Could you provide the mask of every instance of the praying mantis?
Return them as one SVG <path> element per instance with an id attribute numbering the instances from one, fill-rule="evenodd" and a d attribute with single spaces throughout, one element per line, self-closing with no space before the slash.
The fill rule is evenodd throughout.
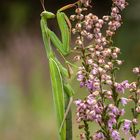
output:
<path id="1" fill-rule="evenodd" d="M 58 134 L 59 140 L 72 140 L 72 121 L 70 107 L 73 100 L 73 96 L 74 92 L 72 88 L 68 82 L 66 77 L 69 77 L 69 73 L 70 73 L 59 61 L 56 57 L 55 53 L 53 52 L 51 44 L 55 47 L 56 47 L 58 51 L 63 57 L 65 60 L 64 56 L 68 55 L 70 52 L 70 25 L 68 18 L 63 11 L 76 5 L 76 3 L 67 5 L 63 7 L 57 11 L 56 15 L 52 13 L 45 10 L 44 1 L 45 0 L 41 0 L 41 3 L 44 10 L 41 14 L 41 19 L 40 23 L 41 27 L 42 35 L 49 63 L 50 72 L 51 82 L 53 93 L 53 99 L 56 113 L 58 130 Z M 50 30 L 46 22 L 50 19 L 55 18 L 56 16 L 61 33 L 62 39 L 62 41 L 60 41 L 53 31 Z"/>

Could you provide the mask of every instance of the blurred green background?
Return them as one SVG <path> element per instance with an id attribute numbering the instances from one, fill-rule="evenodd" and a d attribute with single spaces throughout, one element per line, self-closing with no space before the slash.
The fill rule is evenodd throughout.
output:
<path id="1" fill-rule="evenodd" d="M 56 140 L 56 131 L 55 118 L 52 97 L 48 64 L 41 36 L 39 21 L 40 23 L 40 15 L 42 8 L 39 0 L 1 0 L 0 5 L 0 140 Z M 121 69 L 118 76 L 120 81 L 126 79 L 133 81 L 135 78 L 131 72 L 132 68 L 136 66 L 140 65 L 140 0 L 129 0 L 129 5 L 123 13 L 124 24 L 118 32 L 115 38 L 116 45 L 122 49 L 122 53 L 120 56 L 121 59 L 125 60 L 125 62 Z M 110 10 L 111 0 L 94 0 L 94 6 L 93 10 L 97 15 L 101 16 L 105 14 L 108 14 Z M 69 3 L 75 2 L 75 0 L 45 0 L 45 5 L 47 10 L 56 13 L 57 9 Z M 73 121 L 74 129 L 74 140 L 78 140 L 79 129 L 78 131 L 76 122 L 74 117 Z M 49 24 L 50 28 L 54 30 L 59 34 L 57 26 L 56 20 L 51 20 Z M 76 93 L 75 98 L 86 95 L 81 90 L 77 90 Z M 71 13 L 67 11 L 68 17 Z M 92 128 L 94 132 L 95 131 L 94 127 Z M 75 113 L 73 110 L 73 116 Z M 78 83 L 76 86 L 79 87 Z M 74 111 L 75 109 L 73 105 Z"/>

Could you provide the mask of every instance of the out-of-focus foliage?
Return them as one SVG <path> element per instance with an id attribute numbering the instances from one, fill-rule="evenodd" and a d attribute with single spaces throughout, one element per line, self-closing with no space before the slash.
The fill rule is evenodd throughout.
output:
<path id="1" fill-rule="evenodd" d="M 5 140 L 55 140 L 56 138 L 55 123 L 55 119 L 53 107 L 52 97 L 51 93 L 49 71 L 41 36 L 40 27 L 40 15 L 42 8 L 39 0 L 36 1 L 32 0 L 28 1 L 22 0 L 1 0 L 0 9 L 0 78 L 0 139 Z M 122 51 L 120 58 L 125 60 L 125 62 L 118 76 L 119 76 L 118 80 L 127 79 L 133 80 L 135 78 L 131 72 L 132 67 L 140 65 L 140 15 L 139 11 L 140 7 L 140 0 L 129 0 L 129 5 L 126 9 L 123 15 L 124 23 L 120 30 L 116 36 L 115 41 L 117 46 L 121 47 Z M 111 0 L 95 0 L 93 11 L 97 14 L 101 16 L 109 12 L 109 8 L 111 4 Z M 62 0 L 46 0 L 46 9 L 52 12 L 56 13 L 56 10 L 62 6 L 69 3 L 75 2 L 75 0 L 68 0 L 70 1 Z M 56 20 L 51 20 L 49 24 L 50 28 L 55 30 L 57 32 L 57 25 Z M 75 98 L 78 98 L 78 96 L 85 95 L 85 91 L 81 91 L 80 88 L 74 88 L 77 89 L 76 93 Z M 73 121 L 74 127 L 74 139 L 77 140 L 78 138 L 78 131 L 76 127 L 75 120 Z M 65 11 L 69 15 L 73 12 Z M 76 81 L 74 81 L 73 85 L 79 87 L 79 85 L 75 85 Z"/>

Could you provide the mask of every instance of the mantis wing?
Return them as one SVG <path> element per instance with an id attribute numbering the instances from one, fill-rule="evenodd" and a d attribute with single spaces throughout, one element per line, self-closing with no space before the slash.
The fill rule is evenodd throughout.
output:
<path id="1" fill-rule="evenodd" d="M 51 79 L 53 94 L 54 104 L 57 117 L 58 131 L 60 127 L 64 117 L 65 111 L 65 107 L 64 94 L 63 83 L 61 74 L 58 64 L 57 66 L 57 62 L 54 59 L 50 58 L 49 61 L 50 69 Z M 66 125 L 64 124 L 62 128 L 60 133 L 59 134 L 59 139 L 62 140 L 66 140 Z"/>
<path id="2" fill-rule="evenodd" d="M 63 75 L 62 77 L 63 73 L 65 76 L 65 69 L 62 69 L 62 65 L 57 61 L 59 60 L 55 60 L 51 58 L 49 60 L 50 67 L 51 81 L 52 81 L 53 95 L 55 106 L 57 116 L 58 126 L 60 131 L 59 132 L 61 139 L 62 140 L 66 136 L 65 140 L 72 140 L 72 118 L 71 109 L 70 111 L 71 104 L 73 100 L 72 96 L 74 95 L 74 92 L 70 85 L 63 80 L 65 79 L 62 79 Z"/>

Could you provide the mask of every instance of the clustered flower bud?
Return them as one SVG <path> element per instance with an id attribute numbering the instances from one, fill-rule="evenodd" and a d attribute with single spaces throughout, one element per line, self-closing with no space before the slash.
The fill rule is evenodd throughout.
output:
<path id="1" fill-rule="evenodd" d="M 136 137 L 139 131 L 136 127 L 133 132 L 133 128 L 138 124 L 138 116 L 140 113 L 140 100 L 139 96 L 140 94 L 139 81 L 138 77 L 138 82 L 134 82 L 130 83 L 126 80 L 119 82 L 116 81 L 115 73 L 119 70 L 119 66 L 123 64 L 123 61 L 118 59 L 118 55 L 120 54 L 120 48 L 113 45 L 112 37 L 116 32 L 121 25 L 122 24 L 121 11 L 127 6 L 127 2 L 124 0 L 112 0 L 113 2 L 110 15 L 106 15 L 101 18 L 91 12 L 84 16 L 84 11 L 88 10 L 87 8 L 92 7 L 90 6 L 91 0 L 80 0 L 81 4 L 80 3 L 75 11 L 76 14 L 71 16 L 70 18 L 72 21 L 76 21 L 76 25 L 72 30 L 73 33 L 77 35 L 76 41 L 76 45 L 75 50 L 79 51 L 80 55 L 75 57 L 75 60 L 82 62 L 82 66 L 80 66 L 77 75 L 77 79 L 80 83 L 81 88 L 85 87 L 88 91 L 88 96 L 84 98 L 84 100 L 78 98 L 75 102 L 77 109 L 76 119 L 79 124 L 79 128 L 83 122 L 82 128 L 86 131 L 80 135 L 80 139 L 106 140 L 121 140 L 120 131 L 120 127 L 127 134 L 133 135 L 128 140 L 135 140 Z M 120 119 L 125 113 L 125 106 L 130 102 L 134 102 L 135 106 L 132 110 L 133 118 L 132 120 L 124 119 L 124 122 Z M 94 134 L 90 134 L 88 128 L 88 122 L 96 122 L 100 126 L 100 130 L 96 131 Z M 133 72 L 140 78 L 140 67 L 133 69 Z M 128 98 L 124 97 L 127 89 L 132 95 Z M 85 40 L 91 40 L 92 44 L 88 46 L 85 46 Z M 119 107 L 122 106 L 122 108 Z"/>
<path id="2" fill-rule="evenodd" d="M 90 6 L 91 0 L 80 0 L 81 3 L 84 4 L 85 8 L 86 7 Z"/>
<path id="3" fill-rule="evenodd" d="M 114 4 L 121 10 L 122 10 L 129 4 L 125 1 L 127 0 L 113 0 Z"/>
<path id="4" fill-rule="evenodd" d="M 106 36 L 109 36 L 110 37 L 115 34 L 115 31 L 120 27 L 122 23 L 121 22 L 121 15 L 119 14 L 120 12 L 117 6 L 113 6 L 115 7 L 112 7 L 111 12 L 111 19 L 108 23 L 108 28 L 106 32 Z"/>
<path id="5" fill-rule="evenodd" d="M 104 140 L 105 138 L 103 133 L 101 132 L 96 132 L 95 135 L 93 135 L 92 139 L 95 140 Z"/>
<path id="6" fill-rule="evenodd" d="M 123 124 L 122 129 L 127 135 L 130 130 L 130 126 L 131 128 L 132 121 L 125 119 Z"/>
<path id="7" fill-rule="evenodd" d="M 140 75 L 140 67 L 137 67 L 133 68 L 133 73 L 137 75 Z"/>
<path id="8" fill-rule="evenodd" d="M 103 109 L 103 108 L 100 102 L 98 100 L 98 103 L 95 97 L 97 97 L 93 94 L 90 94 L 84 101 L 80 100 L 76 100 L 75 103 L 77 107 L 77 122 L 80 123 L 82 121 L 92 121 L 101 122 L 101 113 Z"/>

